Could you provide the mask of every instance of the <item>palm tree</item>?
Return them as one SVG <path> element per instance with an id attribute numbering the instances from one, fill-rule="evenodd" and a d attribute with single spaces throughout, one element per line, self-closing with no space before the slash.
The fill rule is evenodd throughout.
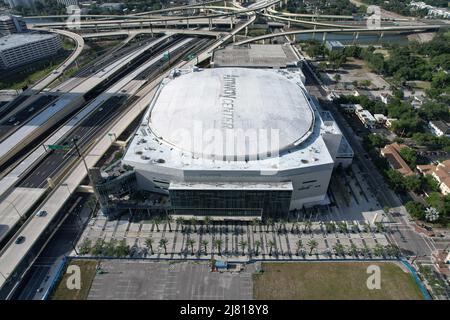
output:
<path id="1" fill-rule="evenodd" d="M 171 215 L 167 215 L 166 222 L 169 228 L 169 232 L 172 232 L 171 225 L 171 221 L 172 223 L 173 219 Z"/>
<path id="2" fill-rule="evenodd" d="M 283 226 L 285 230 L 285 225 L 286 221 L 285 219 L 281 219 L 279 222 L 278 228 L 278 232 L 281 233 L 282 231 Z"/>
<path id="3" fill-rule="evenodd" d="M 223 241 L 220 239 L 216 239 L 215 242 L 214 242 L 218 250 L 218 254 L 221 255 L 221 248 Z"/>
<path id="4" fill-rule="evenodd" d="M 211 219 L 208 215 L 206 218 L 205 216 L 204 223 L 206 226 L 206 232 L 209 233 L 209 226 L 211 223 Z"/>
<path id="5" fill-rule="evenodd" d="M 253 232 L 256 233 L 256 228 L 259 222 L 259 220 L 257 219 L 253 219 L 251 222 L 251 224 L 253 228 Z"/>
<path id="6" fill-rule="evenodd" d="M 166 245 L 168 244 L 168 240 L 164 238 L 162 238 L 159 243 L 160 247 L 163 247 L 166 255 L 167 255 L 167 249 Z"/>
<path id="7" fill-rule="evenodd" d="M 385 250 L 383 246 L 384 245 L 382 245 L 378 243 L 378 245 L 377 243 L 373 250 L 375 255 L 378 256 L 384 256 L 385 252 Z"/>
<path id="8" fill-rule="evenodd" d="M 245 248 L 247 245 L 247 241 L 243 240 L 242 239 L 239 243 L 239 245 L 242 249 L 242 255 L 245 255 Z"/>
<path id="9" fill-rule="evenodd" d="M 366 245 L 368 244 L 364 244 L 363 248 L 361 248 L 361 254 L 365 257 L 369 256 L 371 253 L 371 249 Z"/>
<path id="10" fill-rule="evenodd" d="M 197 225 L 197 219 L 194 217 L 193 216 L 190 220 L 190 224 L 194 226 L 194 232 L 197 232 L 196 223 Z"/>
<path id="11" fill-rule="evenodd" d="M 275 245 L 275 242 L 273 240 L 269 240 L 268 243 L 269 248 L 270 248 L 269 253 L 270 257 L 272 254 L 272 250 Z"/>
<path id="12" fill-rule="evenodd" d="M 334 250 L 336 255 L 338 256 L 342 255 L 342 257 L 345 253 L 344 251 L 344 247 L 341 243 L 337 243 L 333 246 L 333 250 Z"/>
<path id="13" fill-rule="evenodd" d="M 150 249 L 151 255 L 153 255 L 153 248 L 152 246 L 154 242 L 155 241 L 151 238 L 147 238 L 145 241 L 146 246 Z"/>
<path id="14" fill-rule="evenodd" d="M 155 216 L 157 217 L 154 217 L 153 222 L 155 225 L 157 229 L 157 232 L 159 232 L 159 225 L 161 222 L 161 218 L 159 216 Z"/>
<path id="15" fill-rule="evenodd" d="M 357 257 L 359 253 L 358 250 L 357 246 L 353 243 L 352 243 L 350 247 L 349 253 L 354 256 Z"/>
<path id="16" fill-rule="evenodd" d="M 191 248 L 191 252 L 193 256 L 194 254 L 194 246 L 196 242 L 194 239 L 190 238 L 187 241 L 188 246 L 192 247 Z"/>
<path id="17" fill-rule="evenodd" d="M 305 221 L 305 232 L 307 229 L 309 233 L 311 232 L 312 222 L 310 220 L 306 220 L 308 221 Z"/>
<path id="18" fill-rule="evenodd" d="M 297 226 L 297 222 L 294 221 L 292 224 L 290 232 L 293 233 L 294 233 L 294 230 Z"/>
<path id="19" fill-rule="evenodd" d="M 204 239 L 206 240 L 202 240 L 201 243 L 204 249 L 204 252 L 206 256 L 208 252 L 207 253 L 207 248 L 209 243 L 208 240 Z"/>
<path id="20" fill-rule="evenodd" d="M 269 228 L 272 223 L 273 220 L 270 218 L 269 218 L 265 221 L 266 227 L 266 232 L 269 232 Z"/>
<path id="21" fill-rule="evenodd" d="M 301 255 L 300 254 L 300 251 L 303 250 L 304 246 L 302 240 L 298 240 L 296 243 L 297 251 L 297 256 Z"/>
<path id="22" fill-rule="evenodd" d="M 261 241 L 257 240 L 254 242 L 255 250 L 255 255 L 257 255 L 258 257 L 259 253 L 259 249 L 261 245 Z"/>
<path id="23" fill-rule="evenodd" d="M 178 231 L 178 227 L 180 224 L 181 228 L 181 231 L 183 231 L 184 218 L 180 217 L 177 217 L 176 219 L 177 227 L 176 231 Z"/>
<path id="24" fill-rule="evenodd" d="M 312 255 L 312 251 L 316 249 L 318 245 L 317 241 L 313 239 L 312 239 L 308 241 L 308 245 L 310 248 L 309 256 L 310 255 Z"/>

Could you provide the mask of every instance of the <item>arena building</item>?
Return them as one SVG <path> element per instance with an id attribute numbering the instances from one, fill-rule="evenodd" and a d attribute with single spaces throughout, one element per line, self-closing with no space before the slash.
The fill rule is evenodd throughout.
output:
<path id="1" fill-rule="evenodd" d="M 137 189 L 169 195 L 171 209 L 174 215 L 254 218 L 285 217 L 290 210 L 301 209 L 305 206 L 328 203 L 327 191 L 333 168 L 338 163 L 349 165 L 353 153 L 330 114 L 320 109 L 316 100 L 310 96 L 304 85 L 305 79 L 300 69 L 258 69 L 226 68 L 175 70 L 162 81 L 122 159 L 123 166 L 133 169 Z"/>

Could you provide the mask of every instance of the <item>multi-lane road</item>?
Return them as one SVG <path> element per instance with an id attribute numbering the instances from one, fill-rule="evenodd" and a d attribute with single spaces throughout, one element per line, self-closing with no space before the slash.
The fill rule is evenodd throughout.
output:
<path id="1" fill-rule="evenodd" d="M 7 297 L 20 281 L 21 273 L 28 268 L 42 247 L 41 239 L 60 215 L 61 209 L 87 174 L 79 156 L 73 147 L 73 138 L 77 139 L 81 153 L 85 154 L 87 166 L 92 167 L 112 143 L 105 135 L 112 130 L 120 134 L 146 106 L 148 98 L 154 94 L 156 85 L 168 71 L 169 65 L 165 53 L 170 52 L 171 66 L 191 66 L 209 58 L 213 50 L 225 44 L 243 30 L 256 21 L 256 11 L 273 6 L 280 1 L 260 1 L 246 8 L 237 5 L 226 12 L 192 17 L 182 16 L 159 17 L 125 20 L 100 20 L 82 21 L 82 26 L 123 28 L 128 27 L 151 27 L 159 24 L 165 26 L 172 24 L 185 26 L 202 24 L 211 29 L 211 25 L 223 25 L 232 27 L 229 33 L 206 30 L 179 30 L 185 36 L 175 36 L 176 29 L 165 29 L 165 35 L 151 44 L 159 43 L 149 51 L 137 48 L 145 43 L 128 45 L 131 38 L 140 33 L 158 34 L 164 31 L 151 30 L 110 32 L 108 36 L 126 35 L 127 39 L 119 46 L 108 51 L 109 57 L 101 58 L 78 73 L 76 77 L 65 82 L 35 99 L 32 106 L 18 110 L 14 116 L 4 118 L 0 123 L 0 143 L 2 135 L 7 137 L 41 110 L 47 110 L 54 102 L 46 100 L 65 93 L 81 94 L 84 100 L 77 108 L 81 110 L 70 118 L 66 124 L 57 129 L 48 140 L 51 144 L 70 145 L 71 149 L 67 151 L 49 151 L 42 146 L 38 147 L 12 171 L 13 176 L 7 176 L 1 181 L 9 185 L 18 196 L 38 192 L 30 198 L 28 208 L 22 209 L 28 212 L 45 209 L 49 214 L 45 217 L 30 216 L 0 252 L 0 271 L 3 276 L 0 280 L 0 293 Z M 383 179 L 376 171 L 372 163 L 364 158 L 365 153 L 358 141 L 339 113 L 330 106 L 330 110 L 356 153 L 356 163 L 360 166 L 382 202 L 397 210 L 400 214 L 391 217 L 391 225 L 399 229 L 391 234 L 393 242 L 398 243 L 405 253 L 429 257 L 434 247 L 434 243 L 411 229 L 406 212 L 397 197 L 385 187 Z M 33 298 L 45 279 L 44 271 L 34 268 L 31 274 L 37 280 L 24 290 L 19 290 L 22 298 Z M 20 214 L 16 215 L 5 201 L 7 215 L 0 214 L 0 228 L 3 221 L 17 223 Z M 310 86 L 314 86 L 324 97 L 327 92 L 320 85 L 309 69 L 304 69 Z M 11 103 L 8 108 L 20 105 L 28 98 L 24 95 Z M 197 60 L 178 62 L 190 53 L 196 53 Z M 58 26 L 65 28 L 65 23 L 40 24 L 40 27 Z M 14 243 L 16 238 L 25 235 L 25 242 L 21 244 Z M 279 33 L 267 37 L 284 37 L 288 33 Z M 41 255 L 34 266 L 41 264 L 45 255 Z M 101 37 L 102 33 L 96 33 L 84 37 Z M 195 38 L 199 34 L 213 38 Z M 236 17 L 246 18 L 235 22 Z M 249 42 L 260 40 L 252 37 Z M 23 172 L 17 174 L 19 166 Z M 45 200 L 40 198 L 47 192 Z M 170 39 L 164 43 L 161 38 Z M 127 60 L 133 55 L 133 62 Z M 406 29 L 393 29 L 400 32 Z M 54 189 L 48 188 L 54 184 Z"/>

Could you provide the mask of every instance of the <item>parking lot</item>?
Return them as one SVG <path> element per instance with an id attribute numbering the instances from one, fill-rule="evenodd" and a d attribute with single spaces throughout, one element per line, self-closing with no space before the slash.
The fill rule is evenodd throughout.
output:
<path id="1" fill-rule="evenodd" d="M 147 299 L 158 300 L 165 299 L 176 300 L 180 299 L 187 300 L 202 300 L 206 299 L 217 300 L 252 299 L 252 279 L 251 275 L 254 271 L 254 265 L 247 265 L 244 271 L 237 273 L 226 272 L 222 273 L 216 272 L 209 272 L 209 263 L 177 262 L 123 261 L 112 260 L 101 262 L 101 267 L 106 273 L 96 275 L 93 282 L 88 297 L 89 301 L 98 299 L 107 300 L 127 299 L 140 300 Z"/>

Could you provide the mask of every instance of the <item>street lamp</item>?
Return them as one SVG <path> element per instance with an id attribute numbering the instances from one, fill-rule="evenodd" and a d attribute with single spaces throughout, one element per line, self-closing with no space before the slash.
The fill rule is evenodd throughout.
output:
<path id="1" fill-rule="evenodd" d="M 61 185 L 67 186 L 66 187 L 68 191 L 69 195 L 71 195 L 71 192 L 67 183 L 65 183 Z"/>
<path id="2" fill-rule="evenodd" d="M 10 204 L 15 210 L 21 219 L 22 218 L 24 217 L 19 213 L 19 212 L 17 208 L 14 204 L 13 202 L 6 200 L 2 200 Z"/>
<path id="3" fill-rule="evenodd" d="M 94 193 L 97 199 L 99 198 L 99 196 L 95 189 L 94 180 L 93 180 L 86 162 L 85 158 L 81 153 L 77 143 L 79 139 L 78 135 L 71 139 L 73 143 L 77 152 L 78 156 L 81 157 L 83 162 L 89 179 L 89 183 L 92 184 L 93 190 L 94 188 Z"/>

